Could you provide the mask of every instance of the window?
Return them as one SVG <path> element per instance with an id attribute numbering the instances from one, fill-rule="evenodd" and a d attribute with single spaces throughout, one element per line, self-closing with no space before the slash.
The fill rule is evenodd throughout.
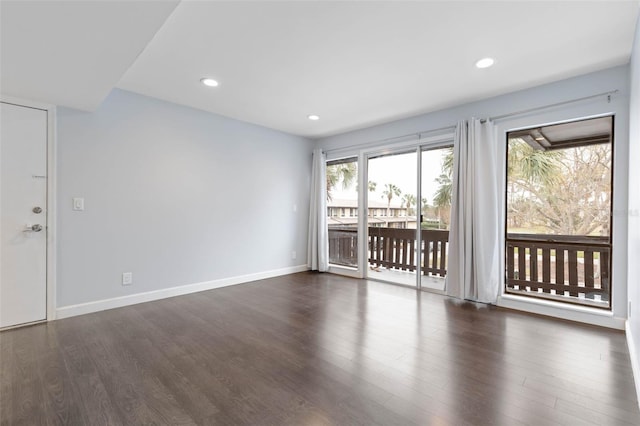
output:
<path id="1" fill-rule="evenodd" d="M 356 213 L 358 206 L 357 183 L 358 170 L 356 157 L 327 162 L 327 203 L 333 214 L 330 214 L 327 221 L 329 238 L 329 264 L 357 268 L 358 264 L 358 249 L 357 245 L 358 233 L 358 221 Z"/>
<path id="2" fill-rule="evenodd" d="M 517 131 L 508 133 L 507 150 L 506 229 L 506 292 L 610 309 L 611 291 L 611 233 L 613 129 L 613 117 L 609 116 Z"/>

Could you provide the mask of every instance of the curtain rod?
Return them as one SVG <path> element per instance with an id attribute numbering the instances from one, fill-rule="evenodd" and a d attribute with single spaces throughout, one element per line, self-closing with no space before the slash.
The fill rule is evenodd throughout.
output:
<path id="1" fill-rule="evenodd" d="M 481 119 L 482 124 L 488 120 L 493 121 L 537 111 L 578 102 L 604 96 L 606 96 L 609 103 L 611 99 L 611 95 L 618 93 L 618 89 L 609 91 L 583 97 L 555 103 L 504 114 Z M 368 147 L 374 147 L 410 137 L 416 137 L 419 139 L 421 135 L 439 132 L 447 130 L 454 130 L 457 125 L 451 125 L 443 127 L 425 131 L 418 132 L 372 142 L 368 142 L 337 148 L 326 150 L 323 152 L 329 153 Z"/>
<path id="2" fill-rule="evenodd" d="M 537 107 L 527 109 L 509 113 L 490 117 L 489 118 L 481 119 L 482 124 L 483 123 L 489 120 L 492 121 L 499 120 L 510 117 L 525 114 L 532 112 L 578 102 L 604 96 L 607 96 L 609 103 L 611 99 L 611 95 L 618 93 L 620 91 L 617 89 L 614 90 L 600 93 L 588 96 L 555 103 Z"/>
<path id="3" fill-rule="evenodd" d="M 397 140 L 401 140 L 406 138 L 413 137 L 420 139 L 421 135 L 424 135 L 433 133 L 442 132 L 446 130 L 454 130 L 457 125 L 451 125 L 443 127 L 425 131 L 416 132 L 400 136 L 389 138 L 384 139 L 371 142 L 366 142 L 342 147 L 325 150 L 323 151 L 326 153 L 336 152 L 345 150 L 349 150 L 367 147 L 371 147 L 374 148 L 378 146 L 390 143 Z"/>

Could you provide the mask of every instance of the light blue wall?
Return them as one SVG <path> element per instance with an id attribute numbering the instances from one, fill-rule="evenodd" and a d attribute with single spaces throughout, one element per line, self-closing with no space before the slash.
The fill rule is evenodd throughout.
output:
<path id="1" fill-rule="evenodd" d="M 629 118 L 629 66 L 622 66 L 499 96 L 476 102 L 364 129 L 317 140 L 315 145 L 327 150 L 338 149 L 340 154 L 356 154 L 343 147 L 376 142 L 401 136 L 455 125 L 457 121 L 473 117 L 486 118 L 535 108 L 615 90 L 620 91 L 611 97 L 610 103 L 605 96 L 593 99 L 498 120 L 497 126 L 502 139 L 508 130 L 606 114 L 615 114 L 614 182 L 613 265 L 612 277 L 613 283 L 613 316 L 599 315 L 549 307 L 535 306 L 532 311 L 614 327 L 623 328 L 627 314 L 627 238 L 629 178 L 629 145 L 628 140 Z"/>
<path id="2" fill-rule="evenodd" d="M 384 124 L 320 139 L 316 142 L 318 147 L 332 149 L 357 144 L 368 143 L 424 131 L 455 125 L 458 120 L 474 117 L 481 118 L 505 114 L 564 101 L 616 89 L 622 90 L 618 97 L 628 97 L 628 66 L 620 66 L 601 71 L 487 99 L 425 114 Z M 628 111 L 624 110 L 625 124 Z"/>
<path id="3" fill-rule="evenodd" d="M 98 110 L 90 113 L 63 108 L 58 109 L 57 132 L 58 207 L 57 252 L 57 306 L 61 307 L 183 285 L 280 269 L 305 263 L 312 142 L 307 139 L 115 89 Z M 84 197 L 86 210 L 82 212 L 72 211 L 72 197 Z M 121 285 L 121 273 L 133 271 L 134 284 L 126 287 Z M 297 251 L 297 260 L 292 260 L 292 251 Z"/>
<path id="4" fill-rule="evenodd" d="M 630 142 L 629 157 L 629 240 L 628 245 L 629 255 L 628 270 L 629 284 L 628 291 L 631 308 L 631 314 L 629 320 L 629 326 L 633 340 L 632 345 L 635 349 L 634 359 L 636 379 L 636 388 L 640 391 L 640 19 L 636 28 L 635 38 L 630 65 L 630 117 L 629 138 Z"/>

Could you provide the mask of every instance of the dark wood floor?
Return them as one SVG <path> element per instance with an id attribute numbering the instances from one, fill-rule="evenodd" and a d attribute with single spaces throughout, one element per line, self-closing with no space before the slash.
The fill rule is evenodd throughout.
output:
<path id="1" fill-rule="evenodd" d="M 33 425 L 56 424 L 83 425 L 195 424 L 214 425 L 492 425 L 578 425 L 583 424 L 640 425 L 640 417 L 624 333 L 456 301 L 406 288 L 324 274 L 302 273 L 87 315 L 0 333 L 1 425 Z"/>

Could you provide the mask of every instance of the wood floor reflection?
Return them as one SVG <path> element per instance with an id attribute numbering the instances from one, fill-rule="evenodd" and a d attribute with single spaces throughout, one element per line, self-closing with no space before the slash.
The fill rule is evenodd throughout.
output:
<path id="1" fill-rule="evenodd" d="M 33 425 L 56 424 L 83 425 L 193 424 L 212 425 L 579 425 L 584 424 L 639 425 L 640 417 L 624 333 L 458 301 L 401 287 L 317 273 L 301 273 L 97 313 L 0 333 L 0 424 L 5 425 Z"/>

